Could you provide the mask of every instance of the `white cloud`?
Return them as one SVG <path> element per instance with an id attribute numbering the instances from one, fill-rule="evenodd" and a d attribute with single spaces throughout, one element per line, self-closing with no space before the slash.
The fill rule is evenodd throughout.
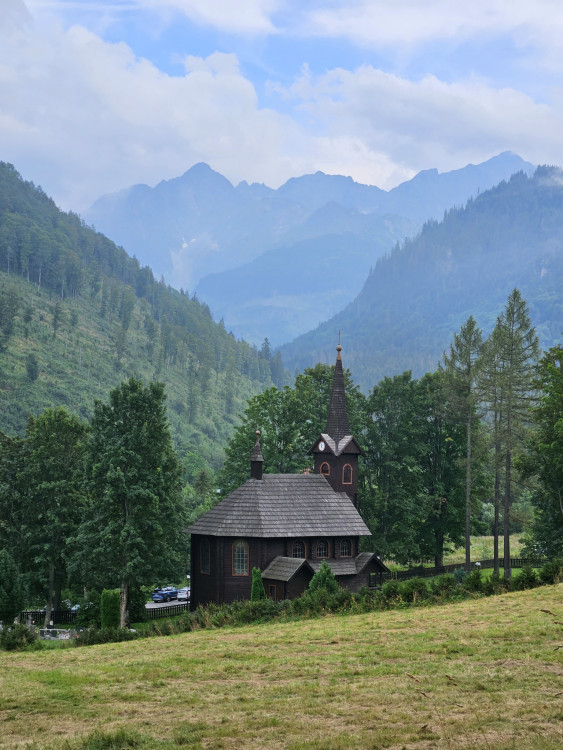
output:
<path id="1" fill-rule="evenodd" d="M 388 168 L 417 170 L 434 166 L 440 169 L 459 167 L 470 161 L 485 159 L 504 150 L 511 150 L 534 162 L 553 162 L 555 154 L 559 163 L 563 163 L 563 122 L 562 111 L 544 103 L 537 103 L 520 92 L 507 88 L 497 90 L 478 80 L 447 84 L 429 75 L 415 82 L 368 67 L 364 65 L 354 72 L 337 69 L 315 78 L 306 70 L 290 91 L 316 122 L 317 130 L 323 130 L 333 141 L 361 143 L 364 150 L 373 155 L 385 155 Z M 391 174 L 387 183 L 395 179 Z"/>
<path id="2" fill-rule="evenodd" d="M 59 28 L 12 33 L 0 40 L 0 159 L 12 161 L 25 177 L 39 183 L 65 206 L 81 210 L 100 194 L 141 181 L 154 181 L 179 175 L 196 161 L 206 161 L 231 179 L 280 179 L 279 158 L 298 130 L 288 118 L 266 109 L 259 109 L 254 86 L 239 73 L 236 56 L 217 53 L 206 59 L 186 58 L 186 76 L 175 77 L 162 73 L 149 61 L 137 58 L 126 44 L 109 44 L 80 26 L 64 31 Z"/>

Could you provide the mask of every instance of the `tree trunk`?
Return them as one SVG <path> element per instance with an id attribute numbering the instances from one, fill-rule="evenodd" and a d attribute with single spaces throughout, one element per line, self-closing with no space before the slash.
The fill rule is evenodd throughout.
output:
<path id="1" fill-rule="evenodd" d="M 510 450 L 507 450 L 506 459 L 506 470 L 504 504 L 504 579 L 511 579 L 510 554 L 510 508 L 511 470 L 511 454 Z"/>
<path id="2" fill-rule="evenodd" d="M 54 580 L 55 582 L 55 566 L 53 562 L 49 562 L 49 580 L 47 601 L 46 605 L 45 614 L 44 627 L 46 628 L 50 626 L 53 608 Z"/>
<path id="3" fill-rule="evenodd" d="M 129 592 L 128 585 L 122 580 L 121 587 L 121 595 L 120 618 L 120 627 L 123 628 L 128 627 L 129 623 Z"/>
<path id="4" fill-rule="evenodd" d="M 494 572 L 497 576 L 499 573 L 499 521 L 500 499 L 500 472 L 497 466 L 495 473 L 494 505 L 494 526 L 493 530 L 494 544 Z"/>
<path id="5" fill-rule="evenodd" d="M 466 466 L 466 507 L 465 530 L 465 567 L 468 574 L 471 572 L 471 545 L 470 535 L 471 511 L 471 406 L 469 409 L 467 423 L 467 443 Z"/>

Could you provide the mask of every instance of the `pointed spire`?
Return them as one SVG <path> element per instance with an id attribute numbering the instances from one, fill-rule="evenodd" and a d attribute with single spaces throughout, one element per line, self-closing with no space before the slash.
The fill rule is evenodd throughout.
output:
<path id="1" fill-rule="evenodd" d="M 326 432 L 337 444 L 344 437 L 350 434 L 349 429 L 343 371 L 341 353 L 342 348 L 340 342 L 336 348 L 337 352 L 332 388 L 327 420 Z M 339 333 L 339 342 L 340 340 L 340 331 Z"/>
<path id="2" fill-rule="evenodd" d="M 251 478 L 261 480 L 263 472 L 263 461 L 264 461 L 261 450 L 260 441 L 260 431 L 256 429 L 256 441 L 252 452 L 250 461 L 251 465 Z"/>

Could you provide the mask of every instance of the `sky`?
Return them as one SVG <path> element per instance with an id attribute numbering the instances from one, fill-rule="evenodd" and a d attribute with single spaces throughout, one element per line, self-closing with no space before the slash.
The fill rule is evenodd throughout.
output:
<path id="1" fill-rule="evenodd" d="M 0 160 L 12 163 L 24 178 L 41 186 L 64 210 L 85 211 L 97 197 L 140 183 L 152 185 L 181 175 L 194 164 L 204 161 L 236 185 L 243 180 L 277 187 L 292 177 L 319 171 L 350 176 L 357 181 L 389 189 L 424 169 L 450 170 L 481 162 L 508 149 L 535 164 L 563 165 L 563 0 L 219 0 L 0 0 Z"/>

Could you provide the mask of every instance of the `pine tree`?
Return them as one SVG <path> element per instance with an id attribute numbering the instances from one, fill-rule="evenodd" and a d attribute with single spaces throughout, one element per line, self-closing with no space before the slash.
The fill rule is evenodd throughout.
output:
<path id="1" fill-rule="evenodd" d="M 466 429 L 466 496 L 465 519 L 465 564 L 467 573 L 471 572 L 470 540 L 471 518 L 472 458 L 472 431 L 473 423 L 476 417 L 477 391 L 477 380 L 479 364 L 479 357 L 482 347 L 482 332 L 471 315 L 458 333 L 455 333 L 449 356 L 444 353 L 443 358 L 443 368 L 446 376 L 445 385 L 451 404 L 454 410 L 465 423 Z"/>
<path id="2" fill-rule="evenodd" d="M 526 303 L 515 288 L 509 296 L 505 309 L 498 319 L 492 338 L 489 359 L 495 366 L 488 371 L 493 372 L 493 379 L 489 379 L 487 391 L 489 404 L 495 403 L 498 425 L 497 437 L 503 464 L 504 484 L 504 576 L 509 579 L 511 575 L 510 561 L 510 510 L 512 502 L 513 462 L 515 450 L 522 444 L 525 433 L 525 426 L 530 422 L 530 413 L 533 402 L 534 374 L 534 363 L 539 354 L 538 338 L 532 326 Z"/>

